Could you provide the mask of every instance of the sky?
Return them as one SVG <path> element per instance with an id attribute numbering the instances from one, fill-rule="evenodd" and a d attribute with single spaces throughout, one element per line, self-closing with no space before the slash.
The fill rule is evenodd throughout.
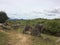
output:
<path id="1" fill-rule="evenodd" d="M 14 18 L 21 19 L 29 19 L 42 18 L 52 19 L 55 18 L 60 18 L 60 0 L 0 0 L 0 11 L 5 11 L 7 13 L 8 17 L 14 19 Z"/>

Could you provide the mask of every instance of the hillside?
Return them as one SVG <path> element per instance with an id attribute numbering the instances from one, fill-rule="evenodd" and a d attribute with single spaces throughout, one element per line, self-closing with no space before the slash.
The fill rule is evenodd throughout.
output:
<path id="1" fill-rule="evenodd" d="M 33 27 L 38 23 L 43 24 L 45 26 L 46 30 L 43 32 L 46 33 L 48 32 L 49 34 L 56 35 L 59 33 L 60 33 L 60 19 L 44 19 L 38 18 L 38 19 L 26 20 L 11 20 L 7 22 L 11 24 L 11 25 L 14 24 L 19 24 L 20 26 L 21 27 L 27 25 L 31 25 L 29 26 Z M 60 37 L 60 34 L 59 35 Z"/>
<path id="2" fill-rule="evenodd" d="M 47 19 L 33 19 L 33 20 L 8 20 L 7 22 L 8 22 L 9 25 L 5 28 L 3 27 L 3 29 L 0 29 L 0 45 L 60 45 L 60 37 L 54 36 L 55 33 L 59 33 L 60 32 L 60 28 L 59 27 L 60 27 L 60 19 L 48 20 Z M 24 34 L 22 32 L 24 30 L 24 27 L 27 24 L 33 27 L 39 22 L 42 24 L 44 24 L 46 28 L 47 27 L 47 30 L 45 30 L 45 32 L 43 32 L 41 35 L 42 35 L 42 37 L 36 37 L 29 34 Z M 19 27 L 18 28 L 11 27 L 13 25 L 19 24 Z M 48 32 L 48 29 L 51 29 L 50 32 Z M 54 31 L 57 30 L 57 31 Z M 59 24 L 57 25 L 57 24 Z M 55 27 L 56 26 L 56 27 Z M 48 33 L 47 32 L 48 32 Z M 53 33 L 54 33 L 54 34 Z M 53 35 L 52 35 L 53 34 Z M 60 35 L 60 34 L 59 35 Z"/>

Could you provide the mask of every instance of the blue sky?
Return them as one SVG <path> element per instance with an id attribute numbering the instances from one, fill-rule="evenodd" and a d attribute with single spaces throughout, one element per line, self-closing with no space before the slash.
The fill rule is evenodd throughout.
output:
<path id="1" fill-rule="evenodd" d="M 25 19 L 29 19 L 40 18 L 46 18 L 51 19 L 56 18 L 60 18 L 60 0 L 0 0 L 0 11 L 5 11 L 9 17 L 15 19 L 13 18 L 23 19 L 21 18 Z"/>

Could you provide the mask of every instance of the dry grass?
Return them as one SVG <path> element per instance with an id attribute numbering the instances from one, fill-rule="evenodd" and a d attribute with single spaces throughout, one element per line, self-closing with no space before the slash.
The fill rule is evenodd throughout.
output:
<path id="1" fill-rule="evenodd" d="M 0 32 L 4 32 L 2 33 L 4 34 L 0 33 L 0 40 L 4 40 L 2 41 L 0 41 L 1 44 L 0 45 L 56 45 L 60 45 L 60 43 L 56 43 L 56 41 L 59 37 L 60 39 L 60 37 L 51 36 L 51 35 L 42 34 L 42 37 L 35 37 L 33 36 L 20 33 L 13 30 L 7 31 L 0 30 Z M 8 41 L 6 41 L 7 39 L 6 38 L 8 38 L 9 37 Z M 48 38 L 48 40 L 44 39 L 47 38 Z M 6 33 L 7 35 L 8 36 L 5 35 Z M 3 39 L 1 39 L 2 37 Z M 2 35 L 4 36 L 1 36 Z M 50 40 L 50 41 L 49 42 L 49 40 Z M 4 43 L 5 44 L 3 44 L 3 43 Z M 3 38 L 3 37 L 4 37 L 4 38 Z"/>
<path id="2" fill-rule="evenodd" d="M 8 34 L 9 40 L 7 43 L 7 45 L 32 45 L 31 42 L 30 38 L 31 40 L 31 36 L 25 35 L 26 34 L 17 33 L 17 32 L 13 30 L 11 31 L 5 31 L 7 32 L 3 31 L 1 32 L 3 32 L 7 34 Z"/>

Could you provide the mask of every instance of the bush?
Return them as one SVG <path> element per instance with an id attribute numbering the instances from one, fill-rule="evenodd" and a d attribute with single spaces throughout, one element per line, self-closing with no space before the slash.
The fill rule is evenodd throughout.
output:
<path id="1" fill-rule="evenodd" d="M 5 23 L 8 18 L 7 14 L 5 12 L 1 11 L 0 12 L 0 23 Z"/>
<path id="2" fill-rule="evenodd" d="M 52 21 L 48 21 L 47 20 L 46 25 L 47 28 L 45 32 L 47 33 L 47 32 L 53 35 L 57 33 L 60 33 L 60 23 L 58 21 L 54 20 L 53 21 L 51 20 Z"/>
<path id="3" fill-rule="evenodd" d="M 46 20 L 48 19 L 34 19 L 32 20 L 22 20 L 10 21 L 11 24 L 18 23 L 21 25 L 23 25 L 23 27 L 27 24 L 31 26 L 33 29 L 35 25 L 36 25 L 39 21 L 41 25 L 42 23 L 45 27 L 45 30 L 42 32 L 45 33 L 54 35 L 60 33 L 60 19 Z"/>

